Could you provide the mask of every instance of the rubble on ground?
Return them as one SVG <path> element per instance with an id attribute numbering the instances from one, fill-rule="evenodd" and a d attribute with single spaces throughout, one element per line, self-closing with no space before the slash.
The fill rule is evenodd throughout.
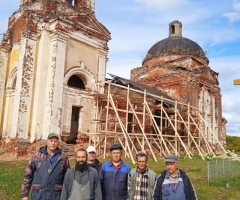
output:
<path id="1" fill-rule="evenodd" d="M 228 152 L 225 153 L 218 156 L 217 157 L 217 158 L 226 159 L 230 159 L 236 161 L 240 161 L 240 156 L 237 154 L 233 152 L 228 151 Z"/>

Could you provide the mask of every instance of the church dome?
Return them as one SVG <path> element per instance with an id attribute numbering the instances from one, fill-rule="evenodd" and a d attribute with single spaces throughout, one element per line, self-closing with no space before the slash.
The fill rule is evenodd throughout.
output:
<path id="1" fill-rule="evenodd" d="M 165 53 L 187 53 L 201 56 L 205 56 L 204 52 L 200 46 L 195 42 L 187 38 L 181 37 L 170 37 L 160 41 L 155 44 L 149 49 L 148 54 L 153 55 Z"/>
<path id="2" fill-rule="evenodd" d="M 153 58 L 151 57 L 156 57 L 165 54 L 172 55 L 176 54 L 180 55 L 181 54 L 198 56 L 199 57 L 205 57 L 205 54 L 202 48 L 195 42 L 187 38 L 183 37 L 182 36 L 182 23 L 178 21 L 173 21 L 173 22 L 169 24 L 169 37 L 158 42 L 151 47 L 148 52 L 146 57 L 143 62 L 143 63 L 147 60 Z"/>

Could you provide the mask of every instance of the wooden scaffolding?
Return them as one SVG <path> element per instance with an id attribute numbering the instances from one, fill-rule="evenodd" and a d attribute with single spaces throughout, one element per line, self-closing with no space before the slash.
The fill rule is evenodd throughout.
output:
<path id="1" fill-rule="evenodd" d="M 185 154 L 190 158 L 195 154 L 199 154 L 204 159 L 205 154 L 214 155 L 216 150 L 225 151 L 224 147 L 218 139 L 218 135 L 211 129 L 211 125 L 207 124 L 199 111 L 199 109 L 190 105 L 168 99 L 162 96 L 158 96 L 132 88 L 117 84 L 112 83 L 110 81 L 103 83 L 95 84 L 92 88 L 92 94 L 96 102 L 96 110 L 94 119 L 90 122 L 96 131 L 87 134 L 90 138 L 94 138 L 94 145 L 97 147 L 103 147 L 103 156 L 105 157 L 109 146 L 114 143 L 119 143 L 124 147 L 125 156 L 130 157 L 133 163 L 135 163 L 134 155 L 138 152 L 142 151 L 152 155 L 154 160 L 157 162 L 157 156 L 164 156 L 173 152 L 176 155 Z M 208 128 L 208 136 L 203 132 Z"/>

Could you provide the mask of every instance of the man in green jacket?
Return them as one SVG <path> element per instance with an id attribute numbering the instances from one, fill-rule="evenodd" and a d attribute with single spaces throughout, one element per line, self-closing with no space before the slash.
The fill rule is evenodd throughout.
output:
<path id="1" fill-rule="evenodd" d="M 153 189 L 155 184 L 156 178 L 156 173 L 152 170 L 147 167 L 148 156 L 145 153 L 141 152 L 136 155 L 137 164 L 137 168 L 133 168 L 128 175 L 128 200 L 139 200 L 137 199 L 146 200 L 150 200 L 152 199 Z"/>

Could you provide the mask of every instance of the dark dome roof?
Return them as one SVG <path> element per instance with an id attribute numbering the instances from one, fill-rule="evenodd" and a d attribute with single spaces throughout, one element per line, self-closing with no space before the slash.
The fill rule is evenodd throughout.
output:
<path id="1" fill-rule="evenodd" d="M 149 49 L 148 54 L 153 55 L 157 55 L 165 53 L 174 53 L 172 54 L 182 53 L 191 54 L 201 56 L 205 56 L 205 54 L 202 48 L 195 42 L 187 38 L 181 37 L 169 37 L 167 38 L 162 40 L 158 42 Z"/>

